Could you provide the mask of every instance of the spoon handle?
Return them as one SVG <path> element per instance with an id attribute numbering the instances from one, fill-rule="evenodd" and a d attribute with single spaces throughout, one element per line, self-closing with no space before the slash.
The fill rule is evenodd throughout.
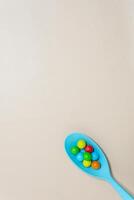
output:
<path id="1" fill-rule="evenodd" d="M 111 183 L 111 184 L 115 190 L 119 193 L 120 197 L 124 200 L 134 200 L 134 196 L 133 196 L 126 191 L 115 179 L 111 177 L 112 178 L 109 178 L 108 182 Z"/>

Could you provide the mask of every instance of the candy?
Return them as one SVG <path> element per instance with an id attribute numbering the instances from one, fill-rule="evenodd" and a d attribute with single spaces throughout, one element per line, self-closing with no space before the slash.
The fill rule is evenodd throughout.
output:
<path id="1" fill-rule="evenodd" d="M 81 153 L 78 153 L 76 157 L 78 161 L 82 162 L 84 158 L 83 157 L 83 153 L 79 152 Z"/>
<path id="2" fill-rule="evenodd" d="M 89 161 L 91 161 L 92 157 L 92 155 L 90 153 L 86 152 L 84 153 L 83 154 L 84 160 Z"/>
<path id="3" fill-rule="evenodd" d="M 85 148 L 86 144 L 86 141 L 81 139 L 81 141 L 80 139 L 77 143 L 77 146 L 81 149 Z"/>
<path id="4" fill-rule="evenodd" d="M 77 155 L 79 152 L 79 148 L 77 146 L 73 146 L 71 149 L 71 153 L 74 155 Z"/>
<path id="5" fill-rule="evenodd" d="M 83 166 L 87 168 L 91 166 L 91 161 L 88 161 L 84 160 L 83 162 Z"/>
<path id="6" fill-rule="evenodd" d="M 95 151 L 97 150 L 94 150 L 93 146 L 89 145 L 87 145 L 86 141 L 82 139 L 80 139 L 79 141 L 78 139 L 77 146 L 72 146 L 70 151 L 71 151 L 72 154 L 76 156 L 76 159 L 80 162 L 82 162 L 83 166 L 87 168 L 91 166 L 93 170 L 98 170 L 101 166 L 100 162 L 97 160 L 99 160 L 99 156 L 98 152 Z"/>
<path id="7" fill-rule="evenodd" d="M 97 169 L 96 170 L 100 168 L 101 167 L 99 162 L 97 161 L 93 161 L 91 165 L 93 169 Z"/>
<path id="8" fill-rule="evenodd" d="M 94 151 L 93 147 L 91 145 L 87 145 L 85 148 L 85 151 L 91 153 Z"/>
<path id="9" fill-rule="evenodd" d="M 99 159 L 99 157 L 98 153 L 94 152 L 92 154 L 92 160 L 95 161 Z"/>

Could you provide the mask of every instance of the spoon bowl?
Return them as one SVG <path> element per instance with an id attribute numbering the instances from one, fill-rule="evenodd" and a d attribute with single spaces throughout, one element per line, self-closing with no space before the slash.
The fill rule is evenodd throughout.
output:
<path id="1" fill-rule="evenodd" d="M 73 162 L 77 166 L 82 170 L 89 175 L 91 175 L 104 180 L 110 177 L 111 172 L 108 161 L 104 153 L 97 143 L 89 137 L 85 135 L 78 133 L 74 133 L 67 136 L 67 137 L 65 141 L 65 149 L 69 157 Z M 77 141 L 79 140 L 81 139 L 85 140 L 88 144 L 92 145 L 99 156 L 99 161 L 101 164 L 101 168 L 98 170 L 94 170 L 94 169 L 90 167 L 91 168 L 85 168 L 82 163 L 83 162 L 79 162 L 76 158 L 70 151 L 71 147 L 77 145 Z"/>

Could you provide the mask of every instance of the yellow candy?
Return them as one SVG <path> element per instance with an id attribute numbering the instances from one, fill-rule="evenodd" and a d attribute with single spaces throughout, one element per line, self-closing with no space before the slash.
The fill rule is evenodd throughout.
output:
<path id="1" fill-rule="evenodd" d="M 77 146 L 81 149 L 82 149 L 86 147 L 86 143 L 85 140 L 80 140 L 77 142 Z"/>
<path id="2" fill-rule="evenodd" d="M 83 162 L 83 166 L 87 168 L 91 166 L 91 161 L 88 161 L 84 160 Z"/>

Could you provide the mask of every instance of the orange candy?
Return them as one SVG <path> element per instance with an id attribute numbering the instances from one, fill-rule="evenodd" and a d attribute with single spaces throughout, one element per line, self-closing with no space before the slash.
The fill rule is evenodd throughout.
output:
<path id="1" fill-rule="evenodd" d="M 93 169 L 97 169 L 96 170 L 100 168 L 101 166 L 99 162 L 97 161 L 93 161 L 91 165 Z"/>

